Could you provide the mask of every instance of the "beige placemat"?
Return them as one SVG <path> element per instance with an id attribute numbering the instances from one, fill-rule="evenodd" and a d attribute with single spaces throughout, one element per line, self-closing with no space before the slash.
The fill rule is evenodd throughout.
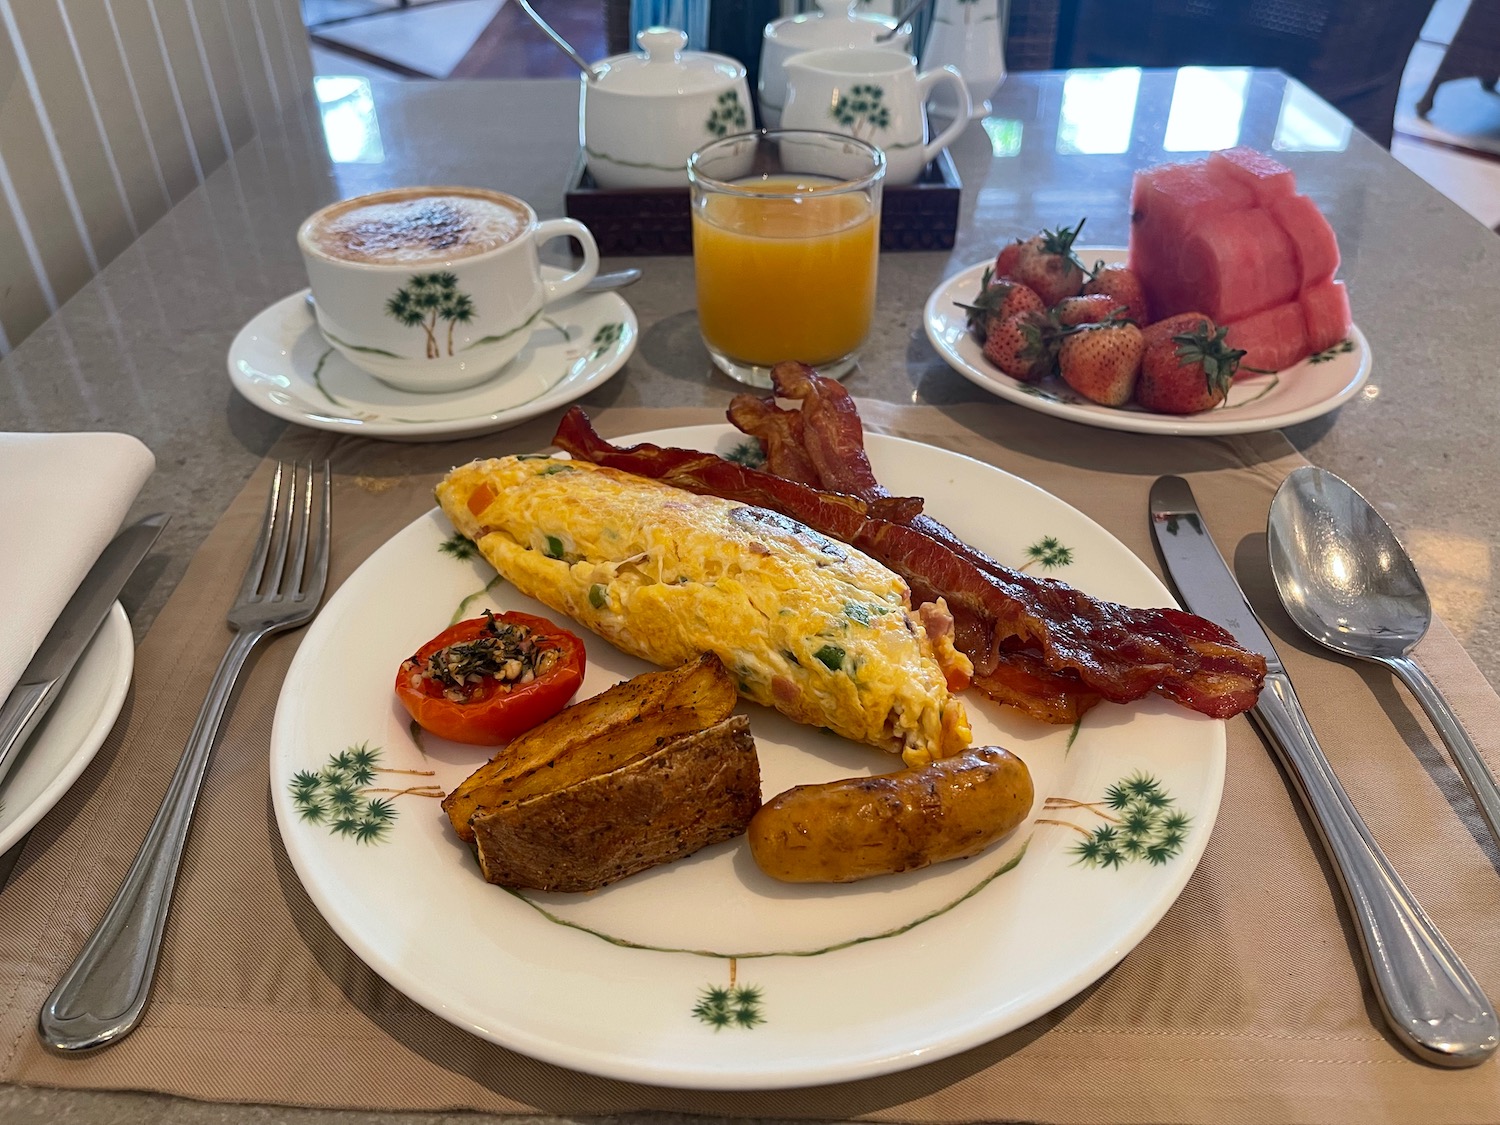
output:
<path id="1" fill-rule="evenodd" d="M 928 1122 L 1493 1122 L 1500 1119 L 1500 1065 L 1450 1073 L 1413 1061 L 1386 1038 L 1322 856 L 1284 778 L 1246 719 L 1232 721 L 1225 800 L 1205 857 L 1178 903 L 1152 933 L 1102 980 L 1033 1025 L 961 1055 L 888 1077 L 807 1090 L 724 1094 L 677 1091 L 599 1079 L 538 1062 L 461 1033 L 386 986 L 341 944 L 306 897 L 282 849 L 268 803 L 268 740 L 273 707 L 298 634 L 271 643 L 251 669 L 208 776 L 181 876 L 152 1004 L 142 1027 L 123 1043 L 88 1058 L 56 1058 L 40 1048 L 33 1029 L 38 1007 L 103 911 L 153 815 L 228 636 L 221 623 L 256 532 L 269 469 L 264 465 L 209 538 L 139 651 L 133 692 L 104 749 L 66 799 L 34 830 L 0 904 L 0 1080 L 65 1087 L 156 1090 L 196 1098 L 338 1107 L 597 1114 L 655 1110 L 723 1115 Z M 1144 512 L 1149 483 L 1163 471 L 1188 475 L 1216 535 L 1271 629 L 1335 767 L 1397 867 L 1491 995 L 1500 995 L 1500 864 L 1472 804 L 1425 719 L 1387 673 L 1323 659 L 1294 637 L 1270 587 L 1261 536 L 1274 485 L 1300 459 L 1279 435 L 1189 440 L 1116 434 L 1043 419 L 1000 404 L 968 404 L 953 411 L 868 404 L 862 405 L 869 426 L 964 452 L 1025 476 L 1092 515 L 1154 566 Z M 341 439 L 331 445 L 337 475 L 335 582 L 430 504 L 430 488 L 440 471 L 473 455 L 544 448 L 556 416 L 489 438 L 433 448 Z M 1439 626 L 1420 651 L 1424 664 L 1493 758 L 1500 701 L 1448 632 Z M 611 410 L 595 419 L 605 435 L 715 419 L 706 411 Z M 300 431 L 283 442 L 281 454 L 325 448 L 330 440 Z"/>

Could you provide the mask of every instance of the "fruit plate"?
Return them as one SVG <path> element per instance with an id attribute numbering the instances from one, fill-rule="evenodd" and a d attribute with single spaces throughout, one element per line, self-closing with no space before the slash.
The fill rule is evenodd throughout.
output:
<path id="1" fill-rule="evenodd" d="M 1023 826 L 976 857 L 839 887 L 777 884 L 759 871 L 739 838 L 585 895 L 508 892 L 483 882 L 470 849 L 458 840 L 431 794 L 449 791 L 487 757 L 483 750 L 414 736 L 391 687 L 399 662 L 458 615 L 475 617 L 486 606 L 557 616 L 499 581 L 436 510 L 399 532 L 342 585 L 309 628 L 285 681 L 271 737 L 270 787 L 280 835 L 304 887 L 334 930 L 376 972 L 411 999 L 475 1035 L 562 1066 L 614 1078 L 677 1087 L 739 1090 L 803 1086 L 879 1075 L 943 1058 L 1024 1026 L 1096 981 L 1142 940 L 1177 898 L 1202 854 L 1219 806 L 1225 767 L 1225 725 L 1156 698 L 1091 710 L 1077 728 L 1048 726 L 966 694 L 977 743 L 1004 744 L 1028 762 L 1038 796 Z M 1171 604 L 1170 596 L 1148 568 L 1095 522 L 1035 486 L 975 460 L 897 438 L 869 436 L 873 468 L 895 494 L 926 496 L 927 510 L 997 558 L 1059 576 L 1101 596 L 1142 606 Z M 892 770 L 896 759 L 747 704 L 767 797 L 793 785 Z M 585 634 L 589 664 L 581 695 L 590 695 L 648 666 Z M 721 424 L 621 438 L 729 452 L 744 437 Z M 975 495 L 1005 520 L 976 516 Z"/>
<path id="2" fill-rule="evenodd" d="M 1238 376 L 1224 405 L 1200 414 L 1179 416 L 1151 413 L 1133 405 L 1115 409 L 1085 400 L 1054 375 L 1033 384 L 1010 377 L 988 361 L 967 326 L 961 303 L 973 303 L 989 260 L 969 268 L 945 281 L 931 294 L 924 311 L 924 328 L 931 343 L 949 366 L 985 390 L 1039 412 L 1102 428 L 1156 434 L 1202 436 L 1256 432 L 1286 427 L 1323 415 L 1353 397 L 1367 381 L 1372 366 L 1368 342 L 1358 327 L 1352 327 L 1348 339 L 1276 374 Z M 1127 252 L 1117 248 L 1077 248 L 1079 259 L 1088 262 L 1123 263 Z"/>

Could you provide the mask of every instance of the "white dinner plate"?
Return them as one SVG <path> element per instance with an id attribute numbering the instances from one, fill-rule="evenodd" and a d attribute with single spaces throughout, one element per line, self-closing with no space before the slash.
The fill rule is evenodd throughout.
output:
<path id="1" fill-rule="evenodd" d="M 133 671 L 134 645 L 130 622 L 117 601 L 70 675 L 60 693 L 0 789 L 0 854 L 12 847 L 62 798 L 98 751 L 122 709 Z"/>
<path id="2" fill-rule="evenodd" d="M 1122 408 L 1110 408 L 1084 399 L 1054 375 L 1033 384 L 1009 376 L 985 359 L 980 344 L 968 330 L 964 311 L 957 303 L 973 304 L 989 261 L 969 268 L 942 283 L 931 295 L 924 309 L 924 327 L 931 344 L 951 367 L 977 385 L 1001 397 L 1040 412 L 1107 429 L 1174 435 L 1203 436 L 1266 431 L 1304 422 L 1331 411 L 1355 395 L 1371 375 L 1371 354 L 1363 333 L 1354 325 L 1347 340 L 1274 375 L 1239 375 L 1224 405 L 1198 414 L 1181 416 L 1152 413 L 1132 404 Z M 1110 264 L 1124 262 L 1127 253 L 1117 248 L 1077 248 L 1078 257 L 1091 265 L 1098 259 Z"/>
<path id="3" fill-rule="evenodd" d="M 433 394 L 412 393 L 391 388 L 346 360 L 320 334 L 303 289 L 269 306 L 243 327 L 229 348 L 228 367 L 233 386 L 254 405 L 278 417 L 317 429 L 404 441 L 448 440 L 503 430 L 575 400 L 610 379 L 635 351 L 639 324 L 629 304 L 615 292 L 581 294 L 548 307 L 526 347 L 494 378 L 472 389 Z M 564 271 L 542 267 L 548 276 L 561 276 Z"/>
<path id="4" fill-rule="evenodd" d="M 488 755 L 426 736 L 419 746 L 391 688 L 400 662 L 457 617 L 476 616 L 485 604 L 559 617 L 505 585 L 482 560 L 455 558 L 452 525 L 435 509 L 398 533 L 345 582 L 310 628 L 286 677 L 270 743 L 272 797 L 285 847 L 310 896 L 338 935 L 395 988 L 462 1029 L 538 1058 L 602 1076 L 675 1087 L 738 1089 L 803 1086 L 878 1075 L 944 1057 L 1025 1025 L 1097 980 L 1147 934 L 1180 893 L 1203 851 L 1218 809 L 1225 767 L 1225 725 L 1154 697 L 1129 706 L 1099 705 L 1075 729 L 1046 726 L 967 694 L 976 743 L 1006 745 L 1030 765 L 1038 800 L 1022 827 L 977 857 L 845 886 L 786 886 L 761 875 L 741 838 L 584 895 L 509 892 L 483 882 L 471 850 L 457 839 L 435 800 L 404 789 L 451 790 Z M 924 495 L 928 511 L 998 559 L 1065 577 L 1101 596 L 1142 606 L 1173 604 L 1149 569 L 1095 522 L 1035 486 L 978 461 L 901 439 L 870 435 L 869 453 L 880 480 L 897 495 Z M 767 798 L 795 784 L 894 770 L 897 759 L 745 704 L 752 724 Z M 591 695 L 648 667 L 586 632 L 589 666 L 581 695 Z M 624 438 L 728 452 L 744 439 L 726 426 L 701 426 Z"/>

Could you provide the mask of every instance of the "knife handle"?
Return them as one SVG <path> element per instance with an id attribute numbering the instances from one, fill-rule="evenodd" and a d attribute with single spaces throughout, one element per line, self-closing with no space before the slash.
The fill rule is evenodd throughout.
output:
<path id="1" fill-rule="evenodd" d="M 56 681 L 17 685 L 0 706 L 0 779 L 4 778 L 20 756 L 22 748 L 49 708 Z"/>
<path id="2" fill-rule="evenodd" d="M 1296 784 L 1329 853 L 1353 918 L 1376 996 L 1392 1030 L 1407 1047 L 1424 1060 L 1449 1067 L 1469 1067 L 1487 1060 L 1500 1044 L 1500 1026 L 1493 1005 L 1389 863 L 1343 789 L 1319 745 L 1288 677 L 1282 673 L 1269 673 L 1252 717 L 1262 726 Z"/>

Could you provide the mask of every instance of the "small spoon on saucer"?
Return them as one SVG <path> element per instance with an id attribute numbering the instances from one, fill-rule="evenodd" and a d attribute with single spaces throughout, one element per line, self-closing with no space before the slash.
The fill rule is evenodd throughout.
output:
<path id="1" fill-rule="evenodd" d="M 1270 565 L 1277 591 L 1291 619 L 1314 640 L 1335 652 L 1388 666 L 1403 680 L 1426 711 L 1449 749 L 1492 834 L 1500 842 L 1500 788 L 1448 703 L 1409 654 L 1425 634 L 1432 620 L 1431 604 L 1411 558 L 1378 512 L 1343 479 L 1326 470 L 1308 465 L 1293 471 L 1279 487 L 1271 506 L 1267 532 Z"/>
<path id="2" fill-rule="evenodd" d="M 609 291 L 627 287 L 640 280 L 643 272 L 639 269 L 633 267 L 607 273 L 598 274 L 581 288 L 580 292 L 594 292 Z M 315 300 L 309 291 L 304 298 L 309 309 L 315 308 Z"/>

